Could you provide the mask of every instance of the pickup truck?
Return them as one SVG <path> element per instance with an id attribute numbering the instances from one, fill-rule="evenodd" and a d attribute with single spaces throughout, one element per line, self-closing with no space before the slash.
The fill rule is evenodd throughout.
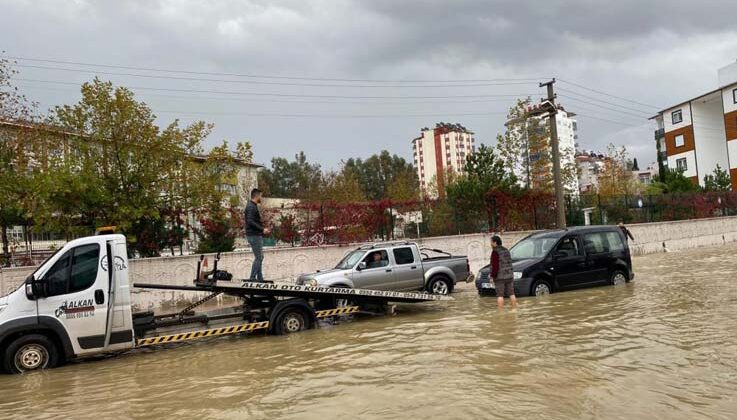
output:
<path id="1" fill-rule="evenodd" d="M 426 291 L 433 294 L 446 295 L 452 292 L 456 283 L 460 281 L 470 282 L 474 279 L 470 272 L 469 262 L 467 256 L 455 256 L 437 249 L 420 248 L 416 243 L 403 241 L 364 245 L 346 254 L 334 268 L 301 275 L 296 279 L 296 284 L 313 286 L 403 291 Z"/>

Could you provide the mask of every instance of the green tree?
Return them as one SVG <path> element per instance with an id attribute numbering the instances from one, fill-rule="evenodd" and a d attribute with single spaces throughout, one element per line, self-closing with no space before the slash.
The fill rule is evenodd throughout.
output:
<path id="1" fill-rule="evenodd" d="M 699 185 L 695 183 L 689 178 L 685 176 L 683 170 L 670 170 L 666 172 L 665 181 L 665 193 L 676 193 L 695 192 L 700 190 Z"/>
<path id="2" fill-rule="evenodd" d="M 419 183 L 414 166 L 398 155 L 392 155 L 384 149 L 379 154 L 375 154 L 364 160 L 360 158 L 350 158 L 344 164 L 344 168 L 354 171 L 358 178 L 367 199 L 372 200 L 390 199 L 397 200 L 405 200 L 417 198 L 419 194 Z"/>
<path id="3" fill-rule="evenodd" d="M 141 229 L 149 227 L 158 229 L 158 220 L 164 215 L 177 215 L 221 198 L 216 187 L 220 182 L 220 167 L 214 164 L 196 166 L 196 156 L 202 149 L 201 142 L 210 133 L 211 126 L 200 121 L 181 129 L 176 120 L 162 132 L 155 123 L 156 117 L 145 103 L 136 101 L 133 92 L 123 87 L 114 87 L 111 83 L 96 79 L 81 86 L 82 98 L 77 104 L 54 107 L 48 122 L 68 132 L 59 142 L 68 185 L 59 185 L 53 196 L 70 206 L 68 215 L 96 225 L 103 224 L 115 225 L 128 236 L 134 246 L 145 243 L 137 236 L 144 235 Z M 71 206 L 76 195 L 85 196 L 85 204 L 75 211 Z M 147 248 L 138 250 L 141 254 L 152 255 L 152 251 Z M 162 235 L 152 231 L 148 236 L 157 238 Z M 175 222 L 175 217 L 171 216 L 170 223 Z M 156 240 L 148 243 L 161 244 Z"/>
<path id="4" fill-rule="evenodd" d="M 488 226 L 493 226 L 496 205 L 489 196 L 489 192 L 496 191 L 511 194 L 518 189 L 516 176 L 510 171 L 507 163 L 496 154 L 494 149 L 482 144 L 476 152 L 468 157 L 464 169 L 464 174 L 456 178 L 446 186 L 446 198 L 455 208 L 462 209 L 464 217 L 473 219 L 486 212 Z"/>
<path id="5" fill-rule="evenodd" d="M 707 191 L 718 192 L 722 192 L 731 191 L 732 187 L 731 177 L 727 171 L 722 169 L 718 164 L 711 175 L 705 175 L 704 180 L 704 190 Z"/>
<path id="6" fill-rule="evenodd" d="M 324 187 L 321 196 L 334 201 L 343 203 L 352 202 L 359 202 L 366 201 L 366 197 L 364 193 L 357 174 L 355 170 L 348 168 L 344 166 L 340 172 L 336 173 L 329 173 L 325 175 L 323 183 Z"/>
<path id="7" fill-rule="evenodd" d="M 295 160 L 291 162 L 284 158 L 280 157 L 276 157 L 271 160 L 271 168 L 266 168 L 259 173 L 259 187 L 269 196 L 285 198 L 307 198 L 319 191 L 322 184 L 322 174 L 320 165 L 309 163 L 304 152 L 302 151 L 295 155 Z"/>

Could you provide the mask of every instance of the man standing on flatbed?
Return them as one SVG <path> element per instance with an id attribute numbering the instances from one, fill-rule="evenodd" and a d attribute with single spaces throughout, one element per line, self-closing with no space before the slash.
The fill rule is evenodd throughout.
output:
<path id="1" fill-rule="evenodd" d="M 507 296 L 510 298 L 511 308 L 516 307 L 516 298 L 514 288 L 514 278 L 511 255 L 509 250 L 502 245 L 502 241 L 499 236 L 495 235 L 491 239 L 492 252 L 491 255 L 491 268 L 490 277 L 493 279 L 497 296 L 498 306 L 501 310 L 504 306 L 504 297 Z"/>
<path id="2" fill-rule="evenodd" d="M 252 280 L 263 281 L 262 265 L 263 261 L 263 235 L 270 232 L 268 228 L 264 228 L 261 218 L 258 206 L 262 200 L 262 191 L 258 189 L 253 189 L 250 196 L 250 200 L 247 205 L 245 211 L 246 227 L 245 225 L 246 234 L 246 238 L 251 248 L 254 255 L 254 259 L 249 279 Z"/>

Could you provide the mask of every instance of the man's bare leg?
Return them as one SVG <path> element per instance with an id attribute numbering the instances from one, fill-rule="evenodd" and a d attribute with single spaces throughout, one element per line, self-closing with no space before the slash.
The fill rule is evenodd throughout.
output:
<path id="1" fill-rule="evenodd" d="M 499 309 L 503 309 L 504 305 L 504 298 L 502 297 L 498 297 L 497 299 L 498 307 Z"/>
<path id="2" fill-rule="evenodd" d="M 510 297 L 511 307 L 516 309 L 517 305 L 516 297 L 513 293 Z"/>

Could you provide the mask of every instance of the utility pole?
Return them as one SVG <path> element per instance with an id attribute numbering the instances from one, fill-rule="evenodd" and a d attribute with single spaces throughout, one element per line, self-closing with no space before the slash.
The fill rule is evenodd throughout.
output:
<path id="1" fill-rule="evenodd" d="M 554 77 L 551 81 L 544 83 L 540 83 L 540 87 L 547 87 L 547 96 L 546 101 L 552 105 L 549 116 L 553 171 L 554 184 L 556 203 L 557 227 L 562 228 L 566 227 L 565 207 L 564 194 L 562 181 L 560 155 L 556 116 L 557 114 L 557 108 L 555 104 L 555 95 L 553 87 L 555 80 Z"/>

